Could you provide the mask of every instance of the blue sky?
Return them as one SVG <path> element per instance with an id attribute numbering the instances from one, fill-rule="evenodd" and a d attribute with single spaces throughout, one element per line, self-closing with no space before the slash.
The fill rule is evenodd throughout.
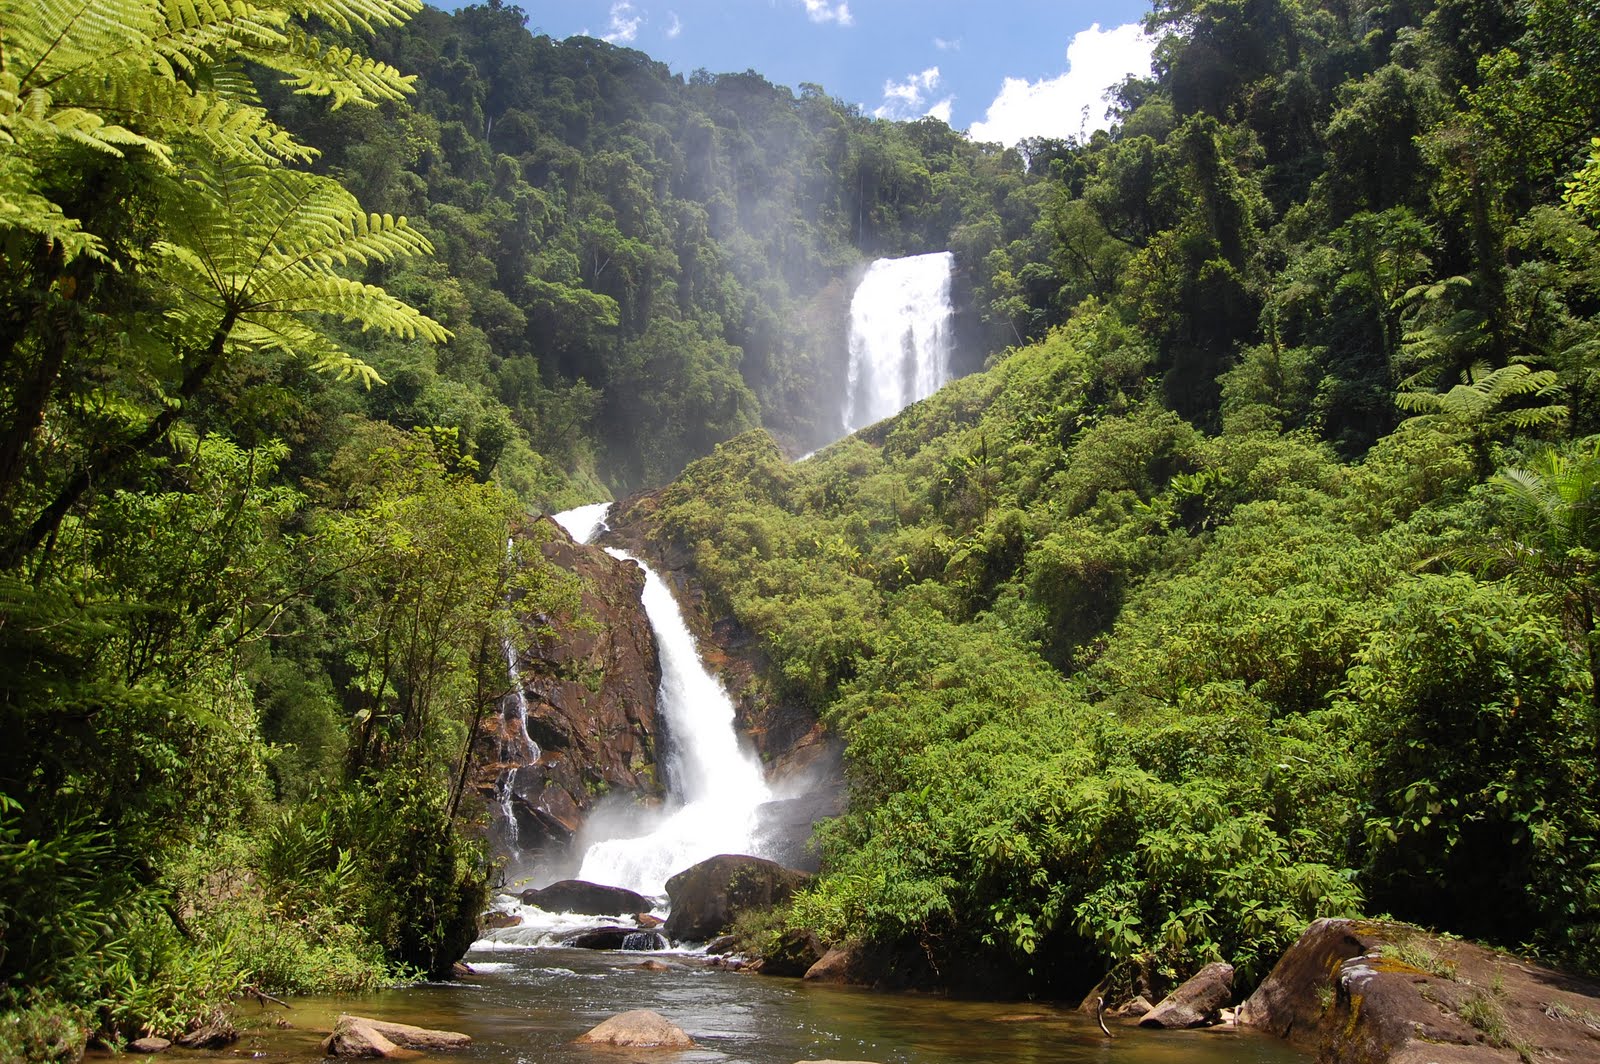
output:
<path id="1" fill-rule="evenodd" d="M 882 117 L 912 118 L 931 112 L 978 138 L 1012 143 L 1021 136 L 1078 134 L 1103 124 L 1101 90 L 1130 71 L 1147 72 L 1149 47 L 1134 26 L 1149 9 L 1148 0 L 716 0 L 522 0 L 530 29 L 559 38 L 585 33 L 644 51 L 684 75 L 702 67 L 715 73 L 753 69 L 777 83 L 794 87 L 806 81 Z M 463 0 L 430 0 L 447 9 L 463 6 Z"/>

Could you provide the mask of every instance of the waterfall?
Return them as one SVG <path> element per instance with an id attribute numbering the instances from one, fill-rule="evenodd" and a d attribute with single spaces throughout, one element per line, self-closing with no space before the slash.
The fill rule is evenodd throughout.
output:
<path id="1" fill-rule="evenodd" d="M 521 680 L 515 644 L 509 633 L 502 638 L 503 651 L 506 658 L 510 683 L 509 714 L 503 713 L 498 758 L 502 766 L 495 783 L 495 793 L 499 808 L 504 841 L 513 852 L 519 843 L 519 828 L 512 805 L 516 772 L 519 768 L 536 763 L 543 752 L 527 731 L 528 700 Z M 514 541 L 508 538 L 506 550 L 509 565 L 514 555 Z"/>
<path id="2" fill-rule="evenodd" d="M 735 708 L 719 681 L 704 667 L 696 643 L 669 588 L 653 569 L 621 550 L 606 548 L 613 557 L 639 564 L 647 577 L 642 601 L 657 644 L 662 670 L 657 706 L 672 746 L 660 763 L 665 770 L 670 803 L 648 833 L 634 837 L 605 839 L 592 844 L 584 855 L 577 878 L 626 888 L 655 897 L 665 893 L 665 879 L 697 862 L 722 853 L 750 853 L 754 848 L 758 806 L 772 798 L 758 760 L 741 745 L 734 725 Z M 606 503 L 558 514 L 555 519 L 576 538 L 582 530 L 584 543 L 603 526 Z"/>
<path id="3" fill-rule="evenodd" d="M 843 422 L 849 433 L 895 414 L 908 405 L 932 394 L 949 380 L 952 331 L 950 288 L 953 255 L 946 252 L 895 259 L 879 259 L 872 264 L 853 295 L 850 311 L 849 363 Z"/>

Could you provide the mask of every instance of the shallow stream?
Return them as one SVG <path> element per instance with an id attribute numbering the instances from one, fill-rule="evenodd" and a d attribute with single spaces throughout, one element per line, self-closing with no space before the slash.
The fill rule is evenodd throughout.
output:
<path id="1" fill-rule="evenodd" d="M 780 1064 L 823 1059 L 870 1061 L 880 1064 L 973 1064 L 998 1061 L 1129 1064 L 1301 1064 L 1309 1060 L 1272 1038 L 1249 1031 L 1154 1032 L 1116 1027 L 1109 1042 L 1089 1018 L 1058 1008 L 1027 1003 L 979 1002 L 809 984 L 706 967 L 702 958 L 674 953 L 627 953 L 544 947 L 475 951 L 466 958 L 479 973 L 452 983 L 426 985 L 349 998 L 299 998 L 288 1009 L 249 1006 L 247 1019 L 259 1025 L 227 1052 L 182 1055 L 187 1059 L 316 1060 L 319 1044 L 341 1011 L 467 1033 L 476 1040 L 469 1050 L 429 1055 L 440 1062 L 508 1064 Z M 700 1048 L 684 1051 L 616 1050 L 574 1045 L 572 1039 L 617 1012 L 640 1008 L 657 1010 L 692 1035 Z M 648 959 L 666 965 L 666 971 L 641 968 Z M 280 1017 L 293 1027 L 271 1027 Z"/>

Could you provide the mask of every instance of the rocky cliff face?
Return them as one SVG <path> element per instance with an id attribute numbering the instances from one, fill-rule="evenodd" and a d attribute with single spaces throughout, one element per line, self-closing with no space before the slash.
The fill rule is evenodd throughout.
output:
<path id="1" fill-rule="evenodd" d="M 644 579 L 637 565 L 612 558 L 599 548 L 577 544 L 551 520 L 542 517 L 518 533 L 537 542 L 545 559 L 575 577 L 580 584 L 579 604 L 569 615 L 531 619 L 549 630 L 533 649 L 519 656 L 518 674 L 527 703 L 526 731 L 541 753 L 529 764 L 517 731 L 515 698 L 507 698 L 499 716 L 485 725 L 476 747 L 477 789 L 493 807 L 507 801 L 515 825 L 499 825 L 506 849 L 531 857 L 562 850 L 571 842 L 586 813 L 602 795 L 621 791 L 643 798 L 658 797 L 662 788 L 655 772 L 657 740 L 656 698 L 661 672 L 652 632 L 640 602 Z"/>

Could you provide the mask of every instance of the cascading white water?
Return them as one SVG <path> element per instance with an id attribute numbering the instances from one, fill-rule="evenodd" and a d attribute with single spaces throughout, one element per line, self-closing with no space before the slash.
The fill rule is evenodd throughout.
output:
<path id="1" fill-rule="evenodd" d="M 586 851 L 577 878 L 658 896 L 664 894 L 667 877 L 718 853 L 754 853 L 758 806 L 772 799 L 757 758 L 741 746 L 734 725 L 734 706 L 718 680 L 703 665 L 695 641 L 669 588 L 649 566 L 620 550 L 606 548 L 612 556 L 639 564 L 647 576 L 642 602 L 657 642 L 662 671 L 657 706 L 672 740 L 666 768 L 672 806 L 647 835 L 598 841 Z M 602 527 L 607 503 L 558 514 L 555 519 L 580 542 L 586 542 Z"/>
<path id="2" fill-rule="evenodd" d="M 952 312 L 950 289 L 953 255 L 946 252 L 895 259 L 875 260 L 856 289 L 850 309 L 849 364 L 843 419 L 847 433 L 888 417 L 935 392 L 949 380 L 952 339 Z"/>

